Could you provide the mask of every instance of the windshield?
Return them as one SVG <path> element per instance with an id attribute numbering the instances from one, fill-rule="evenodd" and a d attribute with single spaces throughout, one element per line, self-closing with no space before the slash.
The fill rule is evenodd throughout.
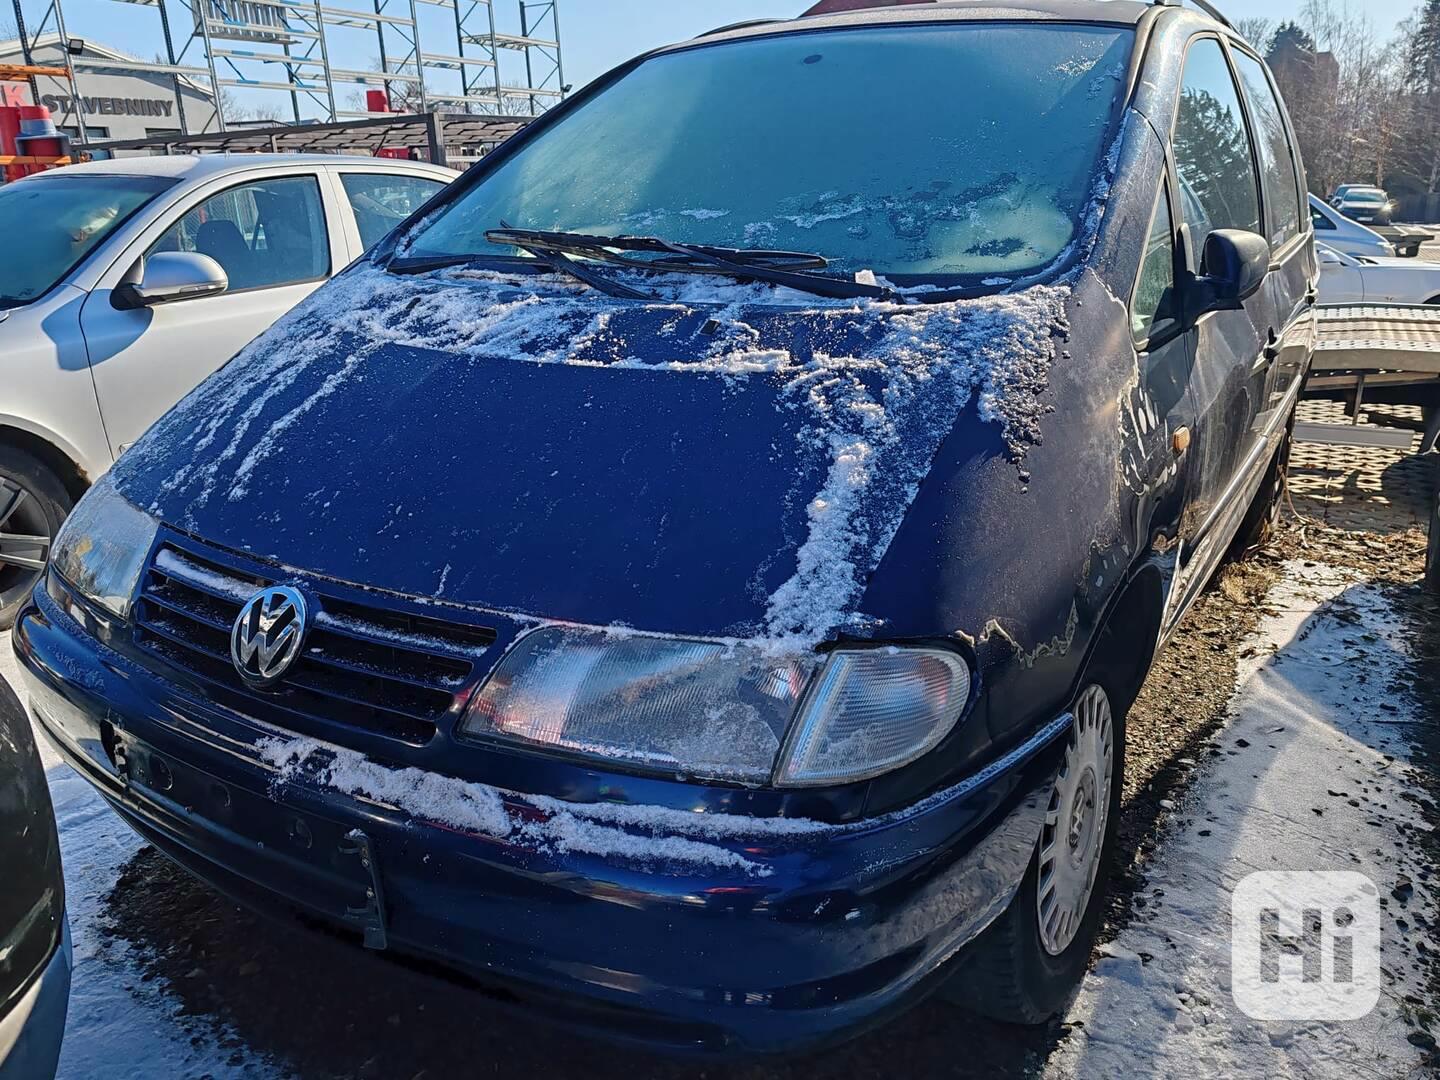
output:
<path id="1" fill-rule="evenodd" d="M 106 174 L 66 175 L 59 173 L 41 178 L 0 185 L 0 236 L 25 237 L 24 257 L 0 261 L 0 308 L 22 306 L 42 296 L 58 283 L 124 221 L 174 183 L 173 179 Z"/>
<path id="2" fill-rule="evenodd" d="M 1387 197 L 1383 192 L 1373 191 L 1351 191 L 1344 196 L 1344 200 L 1351 203 L 1370 205 L 1381 205 L 1388 201 Z"/>
<path id="3" fill-rule="evenodd" d="M 1125 81 L 1133 32 L 1108 26 L 986 24 L 795 33 L 685 50 L 652 58 L 534 138 L 413 236 L 404 253 L 415 257 L 516 252 L 487 244 L 483 233 L 500 227 L 656 237 L 683 243 L 814 252 L 830 260 L 830 270 L 847 276 L 867 269 L 899 283 L 961 284 L 1042 269 L 1063 253 L 1077 234 L 1096 179 L 1098 158 Z"/>

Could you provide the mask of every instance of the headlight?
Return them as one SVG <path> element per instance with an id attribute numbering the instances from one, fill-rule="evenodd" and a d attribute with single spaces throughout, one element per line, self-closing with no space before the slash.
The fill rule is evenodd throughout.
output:
<path id="1" fill-rule="evenodd" d="M 752 647 L 579 628 L 550 627 L 528 634 L 507 654 L 476 699 L 461 726 L 462 734 L 555 748 L 700 778 L 793 786 L 835 784 L 867 778 L 909 762 L 935 746 L 953 727 L 969 695 L 969 668 L 960 656 L 940 650 L 878 649 L 836 651 L 825 661 L 809 657 L 776 657 Z"/>
<path id="2" fill-rule="evenodd" d="M 97 483 L 79 503 L 63 525 L 55 541 L 51 566 L 84 598 L 124 620 L 128 615 L 134 592 L 157 530 L 155 520 L 132 505 L 117 492 L 108 475 Z"/>

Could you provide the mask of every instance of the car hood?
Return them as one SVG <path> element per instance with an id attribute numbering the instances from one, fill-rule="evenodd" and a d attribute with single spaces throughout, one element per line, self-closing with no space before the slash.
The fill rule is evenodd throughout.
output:
<path id="1" fill-rule="evenodd" d="M 969 456 L 1020 458 L 1039 433 L 1043 393 L 1064 317 L 1066 288 L 1040 287 L 1005 296 L 934 305 L 823 301 L 769 288 L 677 279 L 655 303 L 616 300 L 555 281 L 456 271 L 402 278 L 361 263 L 316 293 L 164 417 L 115 467 L 118 486 L 136 505 L 205 540 L 317 574 L 415 596 L 554 619 L 671 632 L 813 642 L 842 630 L 865 631 L 864 593 L 946 439 L 963 439 Z"/>

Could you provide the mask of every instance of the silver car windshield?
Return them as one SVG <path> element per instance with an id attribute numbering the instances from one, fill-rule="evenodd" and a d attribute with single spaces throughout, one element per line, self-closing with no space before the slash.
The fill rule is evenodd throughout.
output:
<path id="1" fill-rule="evenodd" d="M 963 284 L 1043 270 L 1067 250 L 1079 234 L 1125 83 L 1134 31 L 1105 25 L 983 23 L 791 33 L 689 48 L 652 57 L 538 134 L 412 237 L 406 251 L 412 257 L 517 253 L 488 243 L 484 232 L 502 227 L 597 234 L 654 236 L 678 243 L 801 251 L 822 255 L 839 276 L 868 269 L 893 280 Z"/>
<path id="2" fill-rule="evenodd" d="M 71 273 L 110 234 L 155 197 L 175 183 L 174 179 L 106 174 L 56 174 L 0 185 L 0 236 L 25 237 L 25 258 L 0 261 L 0 308 L 20 307 L 41 297 Z"/>

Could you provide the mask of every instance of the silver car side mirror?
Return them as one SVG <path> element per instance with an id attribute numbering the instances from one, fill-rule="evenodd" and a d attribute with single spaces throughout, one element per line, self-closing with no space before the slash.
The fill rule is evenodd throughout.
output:
<path id="1" fill-rule="evenodd" d="M 140 308 L 222 293 L 228 289 L 228 275 L 219 263 L 207 255 L 191 252 L 157 252 L 139 260 L 113 292 L 115 306 L 125 309 Z"/>

